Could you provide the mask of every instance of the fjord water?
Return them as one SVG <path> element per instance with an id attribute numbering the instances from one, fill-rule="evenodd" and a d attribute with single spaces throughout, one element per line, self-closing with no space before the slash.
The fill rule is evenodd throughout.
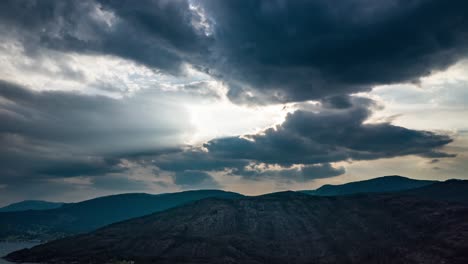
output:
<path id="1" fill-rule="evenodd" d="M 0 242 L 0 260 L 0 264 L 9 264 L 14 263 L 8 261 L 1 258 L 2 257 L 14 251 L 16 251 L 25 248 L 29 248 L 39 244 L 40 243 L 34 242 Z"/>

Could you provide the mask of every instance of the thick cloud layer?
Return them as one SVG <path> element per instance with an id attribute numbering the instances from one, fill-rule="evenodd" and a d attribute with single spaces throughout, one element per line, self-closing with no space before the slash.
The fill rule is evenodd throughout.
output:
<path id="1" fill-rule="evenodd" d="M 150 171 L 157 176 L 154 182 L 162 186 L 175 185 L 181 188 L 217 188 L 223 186 L 218 177 L 233 176 L 258 181 L 268 178 L 279 181 L 304 182 L 344 174 L 346 169 L 337 162 L 378 159 L 414 155 L 434 159 L 454 156 L 441 150 L 453 140 L 449 136 L 428 131 L 408 129 L 388 122 L 374 123 L 367 122 L 377 105 L 371 100 L 349 95 L 372 89 L 374 85 L 414 82 L 431 73 L 448 67 L 468 55 L 468 2 L 463 0 L 386 0 L 382 1 L 346 0 L 331 3 L 327 0 L 304 1 L 266 0 L 225 1 L 213 0 L 94 0 L 72 1 L 42 0 L 0 0 L 0 61 L 5 61 L 5 70 L 0 70 L 0 188 L 26 183 L 23 190 L 31 190 L 31 184 L 62 186 L 61 180 L 79 181 L 106 190 L 145 189 L 148 179 L 125 177 L 130 169 Z M 190 123 L 201 119 L 190 119 L 185 111 L 191 107 L 188 102 L 210 97 L 213 101 L 227 95 L 238 106 L 291 102 L 302 102 L 298 110 L 287 115 L 283 123 L 257 133 L 212 139 L 199 146 L 184 146 L 184 136 L 193 132 Z M 174 102 L 166 96 L 169 90 L 185 99 Z M 106 67 L 92 64 L 95 57 L 108 62 Z M 89 95 L 94 93 L 123 97 L 119 99 Z M 121 81 L 116 75 L 125 75 L 122 87 L 113 87 Z M 83 88 L 88 95 L 68 91 Z M 216 124 L 210 124 L 205 128 L 216 130 Z M 53 79 L 61 80 L 48 86 Z M 86 61 L 85 66 L 74 67 Z M 72 81 L 69 87 L 60 87 Z"/>
<path id="2" fill-rule="evenodd" d="M 453 157 L 453 155 L 442 152 L 438 149 L 453 141 L 449 136 L 426 131 L 412 130 L 386 123 L 365 123 L 376 106 L 375 102 L 367 98 L 353 97 L 344 97 L 329 100 L 340 102 L 337 109 L 335 104 L 328 104 L 329 98 L 321 107 L 315 107 L 314 111 L 305 109 L 296 111 L 288 115 L 285 121 L 281 124 L 257 134 L 214 139 L 204 144 L 205 150 L 191 150 L 159 156 L 155 160 L 155 165 L 165 170 L 173 171 L 188 170 L 192 169 L 214 171 L 231 170 L 232 174 L 253 178 L 262 178 L 267 176 L 275 178 L 287 178 L 298 181 L 310 179 L 336 176 L 344 173 L 344 169 L 332 167 L 330 163 L 343 161 L 362 160 L 370 160 L 410 155 L 415 155 L 432 158 L 439 157 Z"/>
<path id="3" fill-rule="evenodd" d="M 465 0 L 442 1 L 437 0 L 383 1 L 348 0 L 331 3 L 325 0 L 307 1 L 264 0 L 242 1 L 219 1 L 215 0 L 199 1 L 168 0 L 154 1 L 52 1 L 20 1 L 1 1 L 0 20 L 3 26 L 3 38 L 16 38 L 32 56 L 43 48 L 78 52 L 110 54 L 130 59 L 173 74 L 181 74 L 181 65 L 188 63 L 227 83 L 231 100 L 242 103 L 264 103 L 274 101 L 301 101 L 368 90 L 374 85 L 407 82 L 414 82 L 433 71 L 443 69 L 468 54 L 468 4 Z"/>
<path id="4" fill-rule="evenodd" d="M 173 180 L 175 184 L 181 186 L 185 189 L 219 189 L 220 185 L 213 179 L 211 175 L 203 171 L 191 170 L 186 170 L 184 171 L 180 171 L 174 174 Z"/>
<path id="5" fill-rule="evenodd" d="M 167 72 L 178 73 L 182 64 L 205 54 L 208 47 L 209 38 L 202 32 L 196 29 L 193 24 L 200 20 L 196 13 L 190 11 L 188 2 L 183 0 L 159 1 L 94 1 L 90 0 L 80 1 L 57 1 L 53 0 L 37 1 L 6 1 L 0 2 L 0 19 L 2 23 L 3 38 L 17 38 L 29 53 L 33 56 L 44 48 L 65 51 L 108 54 L 131 59 Z"/>
<path id="6" fill-rule="evenodd" d="M 149 161 L 163 171 L 174 172 L 174 184 L 188 185 L 190 176 L 195 184 L 215 185 L 207 171 L 228 171 L 232 174 L 259 179 L 269 176 L 275 178 L 289 178 L 296 181 L 335 176 L 344 173 L 344 169 L 332 167 L 329 163 L 352 160 L 369 160 L 409 155 L 418 155 L 432 158 L 452 156 L 438 150 L 453 140 L 449 136 L 408 129 L 387 123 L 365 124 L 376 104 L 369 99 L 357 97 L 325 98 L 321 106 L 310 109 L 304 108 L 288 115 L 283 123 L 257 134 L 213 139 L 203 145 L 204 150 L 194 147 L 180 151 L 164 149 L 180 145 L 182 134 L 190 128 L 182 122 L 183 112 L 177 114 L 178 120 L 167 118 L 181 109 L 159 100 L 145 98 L 145 93 L 124 99 L 112 99 L 107 97 L 83 95 L 69 92 L 33 92 L 18 86 L 3 82 L 0 91 L 0 120 L 2 124 L 0 134 L 3 148 L 0 154 L 3 180 L 21 176 L 62 177 L 88 176 L 122 172 L 126 169 L 121 163 L 123 159 Z M 154 110 L 160 111 L 154 116 Z"/>
<path id="7" fill-rule="evenodd" d="M 241 168 L 234 168 L 231 173 L 234 175 L 240 175 L 248 179 L 260 181 L 268 179 L 271 179 L 282 182 L 306 182 L 318 179 L 338 176 L 345 173 L 345 167 L 334 167 L 328 163 L 324 163 L 322 164 L 306 165 L 298 167 L 282 168 L 270 168 L 263 166 L 249 166 Z"/>
<path id="8" fill-rule="evenodd" d="M 243 137 L 234 137 L 215 139 L 203 145 L 214 155 L 227 158 L 238 159 L 248 159 L 270 164 L 277 164 L 287 166 L 295 164 L 314 164 L 326 162 L 333 162 L 347 160 L 367 160 L 392 157 L 412 154 L 431 157 L 448 155 L 434 150 L 453 141 L 449 136 L 435 134 L 431 132 L 412 130 L 386 123 L 368 124 L 364 123 L 370 116 L 373 102 L 363 98 L 353 98 L 354 105 L 347 109 L 328 109 L 324 108 L 319 112 L 299 110 L 287 116 L 286 121 L 282 124 L 266 130 L 262 133 Z"/>
<path id="9" fill-rule="evenodd" d="M 154 98 L 146 91 L 129 98 L 116 99 L 100 96 L 92 96 L 69 92 L 34 92 L 19 86 L 4 82 L 0 82 L 0 142 L 2 146 L 0 152 L 1 173 L 3 181 L 7 177 L 34 177 L 38 175 L 45 177 L 66 177 L 86 175 L 102 175 L 106 173 L 123 171 L 119 158 L 122 154 L 139 153 L 175 146 L 182 143 L 183 136 L 190 128 L 183 109 L 166 101 L 163 97 Z M 178 120 L 171 119 L 169 115 L 178 115 Z"/>
<path id="10" fill-rule="evenodd" d="M 202 1 L 209 15 L 214 18 L 216 35 L 218 56 L 224 59 L 217 69 L 220 73 L 231 85 L 230 95 L 237 100 L 249 100 L 252 93 L 264 98 L 282 101 L 296 101 L 319 98 L 328 95 L 349 93 L 369 89 L 372 85 L 414 81 L 434 70 L 443 69 L 467 54 L 468 40 L 468 3 L 462 0 L 448 1 L 429 0 L 405 1 L 378 1 L 348 0 L 331 3 L 325 0 L 311 1 L 270 1 L 266 0 L 244 1 L 214 1 Z"/>

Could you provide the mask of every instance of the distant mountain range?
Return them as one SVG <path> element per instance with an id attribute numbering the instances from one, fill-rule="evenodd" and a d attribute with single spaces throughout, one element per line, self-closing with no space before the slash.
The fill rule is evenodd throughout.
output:
<path id="1" fill-rule="evenodd" d="M 314 195 L 325 196 L 347 195 L 359 193 L 373 193 L 394 192 L 412 189 L 421 187 L 429 185 L 439 181 L 419 180 L 412 179 L 396 175 L 392 176 L 385 176 L 377 178 L 361 181 L 354 182 L 338 185 L 325 185 L 315 190 L 305 190 L 300 192 Z"/>
<path id="2" fill-rule="evenodd" d="M 11 212 L 4 212 L 0 213 L 0 239 L 7 240 L 49 240 L 73 234 L 88 232 L 112 223 L 164 210 L 187 203 L 198 200 L 211 197 L 232 198 L 242 197 L 240 194 L 216 190 L 200 190 L 196 191 L 191 191 L 154 195 L 138 193 L 107 196 L 81 202 L 77 203 L 65 204 L 59 208 L 46 210 L 34 210 Z"/>
<path id="3" fill-rule="evenodd" d="M 56 204 L 57 208 L 45 210 L 32 210 L 33 206 L 25 207 L 26 211 L 0 212 L 0 240 L 16 241 L 21 240 L 36 240 L 47 241 L 71 235 L 89 232 L 113 223 L 161 211 L 195 201 L 212 197 L 226 198 L 230 199 L 244 197 L 240 194 L 215 190 L 201 190 L 176 193 L 154 195 L 138 193 L 107 196 L 76 203 L 64 204 Z M 378 178 L 339 185 L 325 185 L 313 191 L 299 191 L 303 193 L 321 196 L 333 196 L 381 193 L 397 193 L 401 195 L 417 196 L 422 199 L 429 200 L 468 203 L 468 181 L 448 181 L 444 182 L 415 180 L 399 176 L 386 176 Z"/>
<path id="4" fill-rule="evenodd" d="M 424 186 L 416 189 L 389 193 L 371 193 L 342 196 L 321 196 L 309 195 L 299 192 L 283 192 L 254 197 L 243 197 L 236 199 L 209 198 L 146 216 L 110 225 L 90 233 L 62 239 L 10 254 L 8 260 L 23 262 L 57 263 L 125 263 L 179 263 L 247 263 L 251 264 L 270 263 L 305 263 L 448 263 L 455 264 L 468 263 L 468 206 L 457 201 L 465 201 L 468 196 L 468 185 L 466 181 L 447 181 Z M 450 197 L 455 203 L 439 201 L 441 197 Z"/>
<path id="5" fill-rule="evenodd" d="M 412 189 L 432 184 L 439 181 L 421 180 L 416 180 L 401 176 L 396 175 L 392 176 L 385 176 L 367 180 L 337 185 L 325 185 L 315 190 L 304 190 L 299 192 L 315 195 L 325 196 L 346 195 L 360 193 L 387 192 L 392 192 Z M 58 208 L 65 204 L 60 202 L 52 202 L 36 200 L 26 200 L 20 202 L 11 204 L 7 206 L 0 208 L 0 212 L 8 212 L 32 210 L 45 210 Z"/>
<path id="6" fill-rule="evenodd" d="M 52 202 L 36 200 L 27 200 L 20 202 L 11 204 L 7 206 L 0 208 L 0 212 L 13 212 L 17 211 L 36 210 L 44 210 L 53 209 L 61 207 L 64 203 Z"/>
<path id="7" fill-rule="evenodd" d="M 308 190 L 298 191 L 306 194 L 320 196 L 340 196 L 362 194 L 368 194 L 381 193 L 416 196 L 421 199 L 436 201 L 464 203 L 468 205 L 468 180 L 460 180 L 454 179 L 443 181 L 417 180 L 401 176 L 393 175 L 395 176 L 385 176 L 367 180 L 348 183 L 340 185 L 325 185 L 315 190 Z"/>
<path id="8" fill-rule="evenodd" d="M 414 196 L 420 199 L 432 200 L 439 201 L 450 202 L 463 203 L 468 205 L 468 180 L 461 180 L 453 179 L 442 182 L 438 182 L 418 188 L 405 191 L 402 191 L 401 194 L 404 195 L 404 194 Z"/>

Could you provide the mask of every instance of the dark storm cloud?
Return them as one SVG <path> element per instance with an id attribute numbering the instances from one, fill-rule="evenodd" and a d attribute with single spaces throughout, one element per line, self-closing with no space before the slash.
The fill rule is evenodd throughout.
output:
<path id="1" fill-rule="evenodd" d="M 312 180 L 323 178 L 327 178 L 341 175 L 345 173 L 345 168 L 341 167 L 336 168 L 328 163 L 321 164 L 307 165 L 301 167 L 281 168 L 282 169 L 274 168 L 262 168 L 248 167 L 236 168 L 232 170 L 232 174 L 237 175 L 241 175 L 246 178 L 256 180 L 274 179 L 276 180 L 292 182 L 306 182 Z"/>
<path id="2" fill-rule="evenodd" d="M 378 106 L 373 100 L 359 97 L 346 97 L 337 101 L 347 100 L 347 108 L 343 108 L 340 102 L 338 108 L 333 108 L 328 105 L 316 108 L 312 111 L 308 110 L 298 110 L 288 115 L 283 123 L 257 134 L 213 139 L 204 144 L 202 149 L 190 149 L 177 153 L 172 153 L 159 156 L 154 159 L 155 165 L 164 170 L 179 172 L 187 170 L 222 171 L 228 171 L 232 174 L 254 179 L 267 178 L 288 179 L 298 181 L 303 181 L 319 178 L 336 176 L 345 173 L 344 168 L 335 168 L 329 163 L 334 162 L 357 160 L 371 160 L 411 155 L 435 158 L 454 157 L 454 155 L 443 152 L 439 149 L 453 141 L 449 136 L 426 131 L 412 130 L 386 123 L 364 123 Z"/>
<path id="3" fill-rule="evenodd" d="M 123 171 L 121 160 L 123 156 L 141 155 L 145 153 L 156 154 L 164 149 L 166 144 L 178 144 L 180 137 L 190 128 L 185 121 L 185 113 L 176 106 L 164 101 L 164 98 L 152 99 L 143 92 L 128 98 L 116 99 L 100 96 L 93 96 L 69 92 L 50 91 L 44 92 L 35 92 L 10 83 L 0 82 L 0 144 L 1 181 L 6 181 L 15 177 L 65 177 L 101 175 Z M 178 121 L 167 117 L 177 113 Z"/>
<path id="4" fill-rule="evenodd" d="M 143 181 L 127 178 L 120 176 L 107 175 L 99 177 L 93 177 L 91 181 L 94 188 L 105 190 L 130 191 L 146 191 L 150 190 L 148 183 Z"/>
<path id="5" fill-rule="evenodd" d="M 40 48 L 46 48 L 65 51 L 108 54 L 134 60 L 153 67 L 172 73 L 178 73 L 182 63 L 193 60 L 206 53 L 211 40 L 202 32 L 196 29 L 193 24 L 200 20 L 195 12 L 190 11 L 188 2 L 180 0 L 140 1 L 94 1 L 90 0 L 78 1 L 57 1 L 53 0 L 35 1 L 24 0 L 12 1 L 7 1 L 0 2 L 0 20 L 4 26 L 3 30 L 8 32 L 13 27 L 9 34 L 19 39 L 25 47 L 27 53 L 31 55 L 41 52 Z"/>
<path id="6" fill-rule="evenodd" d="M 223 170 L 227 168 L 238 167 L 242 167 L 247 165 L 248 161 L 240 159 L 233 159 L 229 158 L 223 159 L 223 157 L 210 155 L 211 154 L 197 148 L 185 150 L 175 153 L 171 153 L 159 155 L 157 157 L 157 166 L 163 170 L 179 172 L 179 171 L 192 170 L 212 171 Z"/>
<path id="7" fill-rule="evenodd" d="M 420 155 L 427 158 L 451 158 L 456 157 L 456 154 L 452 154 L 439 151 L 433 151 Z"/>
<path id="8" fill-rule="evenodd" d="M 80 160 L 73 160 L 69 161 L 61 162 L 50 163 L 50 159 L 47 168 L 37 170 L 37 173 L 49 176 L 64 177 L 85 176 L 98 176 L 114 172 L 121 172 L 125 171 L 125 168 L 119 166 L 121 162 L 118 158 L 113 158 L 99 157 L 99 158 Z"/>
<path id="9" fill-rule="evenodd" d="M 299 167 L 290 167 L 290 164 L 278 168 L 272 167 L 273 163 L 266 166 L 255 166 L 265 161 L 245 156 L 241 157 L 227 157 L 215 152 L 210 152 L 203 149 L 195 148 L 189 148 L 178 152 L 172 151 L 155 155 L 148 154 L 138 157 L 132 157 L 134 161 L 148 164 L 148 160 L 154 165 L 163 170 L 175 173 L 173 177 L 175 184 L 188 187 L 187 183 L 192 181 L 197 186 L 198 179 L 205 179 L 200 174 L 211 176 L 205 172 L 211 172 L 224 171 L 231 175 L 238 175 L 247 179 L 258 180 L 271 179 L 302 182 L 322 178 L 337 176 L 346 173 L 343 167 L 336 168 L 327 163 L 307 165 Z M 215 186 L 204 181 L 204 188 L 209 188 L 206 186 Z M 288 154 L 285 153 L 282 158 L 287 159 Z"/>
<path id="10" fill-rule="evenodd" d="M 426 131 L 412 130 L 386 123 L 368 124 L 363 123 L 371 116 L 371 108 L 374 103 L 370 100 L 362 98 L 355 98 L 353 107 L 348 109 L 323 109 L 319 112 L 299 110 L 288 115 L 284 123 L 273 128 L 267 129 L 263 133 L 241 137 L 232 137 L 215 139 L 208 142 L 204 145 L 209 151 L 213 155 L 225 158 L 238 159 L 248 159 L 270 164 L 277 164 L 287 166 L 294 164 L 314 164 L 326 162 L 333 162 L 347 160 L 368 160 L 393 157 L 413 154 L 428 157 L 446 157 L 451 156 L 436 149 L 453 141 L 449 136 L 441 135 Z"/>
<path id="11" fill-rule="evenodd" d="M 351 97 L 346 95 L 342 95 L 338 96 L 331 96 L 323 98 L 320 100 L 323 107 L 328 108 L 344 109 L 352 107 Z"/>
<path id="12" fill-rule="evenodd" d="M 307 99 L 317 99 L 328 95 L 352 93 L 369 89 L 372 85 L 415 81 L 434 70 L 444 69 L 462 57 L 467 56 L 468 40 L 468 2 L 463 0 L 448 1 L 430 0 L 400 1 L 380 1 L 350 0 L 330 2 L 326 0 L 306 1 L 273 1 L 265 0 L 243 1 L 225 1 L 209 0 L 200 2 L 216 23 L 214 28 L 217 44 L 216 48 L 217 56 L 224 59 L 214 68 L 217 73 L 230 84 L 231 89 L 229 93 L 232 99 L 244 102 L 255 100 L 249 92 L 263 100 L 300 101 Z"/>
<path id="13" fill-rule="evenodd" d="M 177 171 L 173 177 L 174 184 L 178 185 L 184 188 L 202 188 L 217 189 L 221 186 L 215 181 L 211 175 L 203 171 L 189 170 L 183 171 Z"/>
<path id="14" fill-rule="evenodd" d="M 368 90 L 374 85 L 404 82 L 414 82 L 433 71 L 443 69 L 466 56 L 468 45 L 468 2 L 463 0 L 443 1 L 436 0 L 386 1 L 346 0 L 332 3 L 326 0 L 307 1 L 263 0 L 241 1 L 220 1 L 216 0 L 192 1 L 197 8 L 191 7 L 189 1 L 178 0 L 140 1 L 52 1 L 18 1 L 0 1 L 0 19 L 4 27 L 4 38 L 16 38 L 25 46 L 25 50 L 31 55 L 43 48 L 77 52 L 109 54 L 133 60 L 175 74 L 180 73 L 180 66 L 187 62 L 221 80 L 229 86 L 228 94 L 232 100 L 242 103 L 262 103 L 274 101 L 301 101 Z"/>

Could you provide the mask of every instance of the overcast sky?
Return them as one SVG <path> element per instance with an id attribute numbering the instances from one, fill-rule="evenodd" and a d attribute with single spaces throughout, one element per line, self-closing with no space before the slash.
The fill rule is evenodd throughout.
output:
<path id="1" fill-rule="evenodd" d="M 334 184 L 396 174 L 421 179 L 468 178 L 468 2 L 464 0 L 382 0 L 303 1 L 269 0 L 222 1 L 216 0 L 93 0 L 71 1 L 47 0 L 3 0 L 0 6 L 0 205 L 26 199 L 40 199 L 71 202 L 114 193 L 137 192 L 159 193 L 193 189 L 222 189 L 248 194 L 255 194 L 292 189 L 312 189 L 327 183 Z"/>

